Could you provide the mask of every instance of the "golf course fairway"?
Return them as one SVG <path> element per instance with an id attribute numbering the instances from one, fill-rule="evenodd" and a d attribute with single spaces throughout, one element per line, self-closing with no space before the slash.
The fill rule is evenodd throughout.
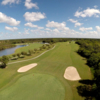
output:
<path id="1" fill-rule="evenodd" d="M 78 50 L 79 46 L 73 42 L 69 43 L 69 44 L 66 42 L 60 42 L 55 44 L 55 48 L 47 52 L 39 57 L 35 59 L 25 61 L 11 64 L 7 65 L 7 68 L 3 69 L 0 69 L 0 78 L 1 76 L 0 83 L 0 100 L 84 100 L 84 98 L 80 96 L 79 95 L 77 91 L 77 86 L 81 85 L 80 84 L 78 80 L 74 81 L 68 80 L 64 78 L 64 73 L 66 69 L 68 66 L 72 66 L 76 68 L 82 80 L 83 79 L 91 79 L 92 76 L 89 68 L 86 64 L 86 62 L 85 58 L 84 58 L 79 55 L 78 55 L 76 51 Z M 22 73 L 18 73 L 17 70 L 23 66 L 25 66 L 33 63 L 37 63 L 37 66 L 33 68 L 26 72 Z"/>
<path id="2" fill-rule="evenodd" d="M 11 86 L 7 88 L 1 92 L 0 93 L 0 100 L 64 100 L 65 94 L 65 90 L 61 83 L 54 77 L 50 75 L 42 74 L 28 74 L 30 75 L 26 75 L 18 79 L 17 82 L 16 82 Z"/>

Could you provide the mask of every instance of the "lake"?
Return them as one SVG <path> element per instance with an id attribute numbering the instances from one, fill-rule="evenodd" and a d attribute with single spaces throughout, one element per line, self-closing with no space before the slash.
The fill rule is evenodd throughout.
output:
<path id="1" fill-rule="evenodd" d="M 10 48 L 0 51 L 0 56 L 6 55 L 13 54 L 17 48 L 23 47 L 27 45 L 17 45 L 16 47 Z"/>

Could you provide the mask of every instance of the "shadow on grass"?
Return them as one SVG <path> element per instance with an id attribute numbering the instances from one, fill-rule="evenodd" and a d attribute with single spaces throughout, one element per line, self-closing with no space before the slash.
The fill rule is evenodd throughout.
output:
<path id="1" fill-rule="evenodd" d="M 79 80 L 79 83 L 83 84 L 77 87 L 77 91 L 79 95 L 85 98 L 84 100 L 93 100 L 93 99 L 95 95 L 95 90 L 93 89 L 93 85 L 95 82 L 95 80 L 83 79 L 85 80 Z"/>
<path id="2" fill-rule="evenodd" d="M 79 84 L 80 83 L 88 85 L 93 85 L 95 82 L 95 80 L 83 79 L 85 80 L 79 80 Z"/>

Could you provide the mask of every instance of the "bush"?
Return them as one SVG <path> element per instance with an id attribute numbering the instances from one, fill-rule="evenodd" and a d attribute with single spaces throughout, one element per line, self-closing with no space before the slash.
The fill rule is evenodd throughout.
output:
<path id="1" fill-rule="evenodd" d="M 46 49 L 46 45 L 43 45 L 42 48 L 45 49 Z"/>
<path id="2" fill-rule="evenodd" d="M 8 64 L 6 63 L 10 60 L 9 59 L 8 57 L 4 55 L 3 57 L 2 55 L 2 62 L 6 64 Z"/>
<path id="3" fill-rule="evenodd" d="M 48 48 L 50 49 L 51 47 L 49 44 Z"/>
<path id="4" fill-rule="evenodd" d="M 27 56 L 31 56 L 31 54 L 29 53 L 27 53 Z"/>
<path id="5" fill-rule="evenodd" d="M 24 58 L 25 56 L 24 55 L 20 55 L 20 58 Z"/>
<path id="6" fill-rule="evenodd" d="M 46 46 L 49 46 L 51 44 L 46 44 Z"/>
<path id="7" fill-rule="evenodd" d="M 39 53 L 39 51 L 36 51 L 36 53 Z"/>
<path id="8" fill-rule="evenodd" d="M 33 51 L 34 54 L 37 52 Z"/>
<path id="9" fill-rule="evenodd" d="M 21 54 L 19 53 L 17 53 L 17 55 L 19 58 Z"/>
<path id="10" fill-rule="evenodd" d="M 34 50 L 35 51 L 37 51 L 36 47 Z"/>
<path id="11" fill-rule="evenodd" d="M 11 55 L 14 57 L 16 57 L 16 54 Z"/>
<path id="12" fill-rule="evenodd" d="M 42 51 L 42 47 L 40 47 L 39 50 Z"/>
<path id="13" fill-rule="evenodd" d="M 24 51 L 22 51 L 21 53 L 22 55 L 26 55 L 28 54 Z"/>
<path id="14" fill-rule="evenodd" d="M 30 50 L 30 51 L 32 54 L 34 50 Z"/>
<path id="15" fill-rule="evenodd" d="M 28 51 L 30 55 L 34 52 L 31 50 Z"/>
<path id="16" fill-rule="evenodd" d="M 0 57 L 0 66 L 1 68 L 5 68 L 7 63 L 9 60 L 9 58 L 8 57 L 4 55 L 4 57 L 3 55 L 1 59 Z"/>
<path id="17" fill-rule="evenodd" d="M 17 60 L 18 58 L 19 57 L 15 57 L 11 58 L 11 60 Z"/>
<path id="18" fill-rule="evenodd" d="M 6 64 L 2 62 L 0 62 L 0 68 L 5 68 L 6 66 Z"/>

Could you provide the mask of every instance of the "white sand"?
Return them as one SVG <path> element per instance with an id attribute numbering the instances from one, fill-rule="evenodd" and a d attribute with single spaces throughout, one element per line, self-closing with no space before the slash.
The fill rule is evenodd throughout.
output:
<path id="1" fill-rule="evenodd" d="M 30 64 L 22 67 L 17 70 L 19 72 L 25 72 L 38 65 L 36 64 L 38 63 L 32 63 L 34 64 Z"/>
<path id="2" fill-rule="evenodd" d="M 70 67 L 67 67 L 64 74 L 64 78 L 72 81 L 80 80 L 81 79 L 76 68 L 72 66 L 68 66 Z"/>

